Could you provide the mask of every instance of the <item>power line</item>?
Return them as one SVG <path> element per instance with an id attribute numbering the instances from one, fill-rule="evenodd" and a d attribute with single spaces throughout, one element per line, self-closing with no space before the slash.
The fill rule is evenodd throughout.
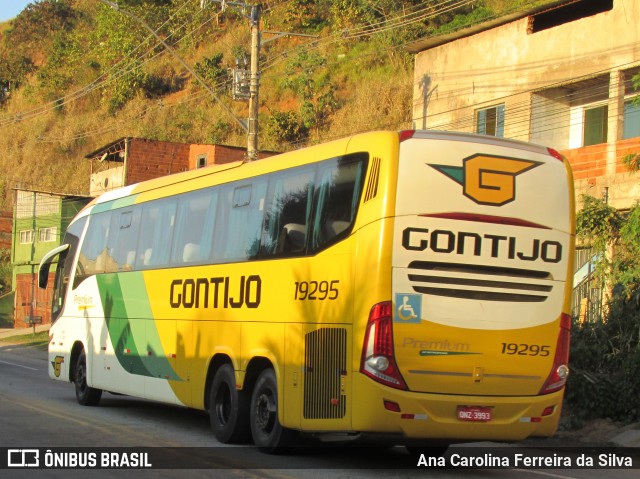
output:
<path id="1" fill-rule="evenodd" d="M 416 7 L 416 10 L 392 19 L 378 22 L 377 24 L 355 27 L 349 30 L 338 32 L 319 41 L 309 42 L 299 47 L 284 52 L 263 63 L 263 70 L 271 69 L 293 52 L 298 51 L 318 49 L 340 41 L 353 40 L 413 24 L 460 7 L 473 4 L 475 0 L 445 0 L 436 5 L 432 5 Z M 120 126 L 112 126 L 84 132 L 65 139 L 78 139 L 97 134 L 103 134 L 116 129 Z M 159 104 L 146 109 L 140 114 L 125 121 L 133 121 L 149 113 L 172 105 Z M 186 101 L 192 101 L 188 98 L 200 98 L 191 94 L 186 99 L 175 104 L 180 104 Z M 88 94 L 90 85 L 79 91 Z M 389 51 L 402 48 L 403 44 L 384 51 Z M 214 86 L 217 88 L 226 85 L 226 81 Z M 41 141 L 57 141 L 54 139 L 41 139 Z M 68 101 L 75 101 L 74 96 Z M 156 56 L 165 53 L 160 51 Z M 174 45 L 182 40 L 178 39 Z M 152 46 L 148 51 L 154 50 Z"/>
<path id="2" fill-rule="evenodd" d="M 24 121 L 56 109 L 69 103 L 77 100 L 110 82 L 114 81 L 130 72 L 134 67 L 127 69 L 115 70 L 128 59 L 131 64 L 131 59 L 123 58 L 106 72 L 84 87 L 68 95 L 59 98 L 37 108 L 16 114 L 7 118 L 0 118 L 0 126 L 10 123 Z M 388 24 L 385 29 L 396 28 L 425 20 L 459 7 L 476 3 L 478 0 L 442 0 L 439 4 L 426 6 L 420 10 L 408 13 L 398 18 L 383 22 L 379 22 L 379 25 Z M 328 45 L 337 41 L 343 41 L 347 38 L 352 40 L 372 35 L 381 30 L 374 26 L 357 27 L 335 33 L 322 42 L 323 45 Z M 158 29 L 149 34 L 132 53 L 151 39 L 152 35 L 156 35 L 156 40 L 158 32 L 192 0 L 186 0 Z M 144 53 L 138 56 L 137 59 L 142 58 L 155 48 L 152 46 Z M 414 18 L 408 24 L 406 19 L 417 14 L 423 15 Z M 273 66 L 273 60 L 271 65 L 263 65 L 261 69 L 267 69 Z M 98 0 L 105 4 L 113 6 L 113 2 Z M 185 35 L 174 43 L 174 46 L 189 35 Z M 286 58 L 287 51 L 279 57 Z M 309 42 L 308 45 L 312 45 L 316 42 Z M 315 48 L 321 46 L 317 42 Z M 395 26 L 389 22 L 396 22 Z M 165 52 L 159 52 L 156 56 Z M 398 21 L 404 19 L 403 23 Z M 368 28 L 368 31 L 361 31 Z M 195 29 L 203 27 L 201 25 Z M 428 12 L 425 16 L 424 12 Z"/>

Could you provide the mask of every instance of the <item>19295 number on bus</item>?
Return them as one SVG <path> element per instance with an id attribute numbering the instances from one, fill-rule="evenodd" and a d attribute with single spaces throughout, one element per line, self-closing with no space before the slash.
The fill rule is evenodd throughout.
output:
<path id="1" fill-rule="evenodd" d="M 520 343 L 502 343 L 502 354 L 515 355 L 540 356 L 544 357 L 549 356 L 550 352 L 550 345 L 543 345 Z"/>
<path id="2" fill-rule="evenodd" d="M 338 298 L 339 292 L 338 288 L 339 280 L 333 280 L 331 281 L 309 281 L 295 282 L 295 300 L 335 300 Z"/>

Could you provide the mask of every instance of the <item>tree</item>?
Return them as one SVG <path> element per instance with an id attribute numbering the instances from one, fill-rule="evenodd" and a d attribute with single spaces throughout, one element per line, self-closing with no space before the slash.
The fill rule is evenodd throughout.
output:
<path id="1" fill-rule="evenodd" d="M 21 49 L 29 48 L 40 45 L 58 31 L 70 31 L 76 23 L 77 15 L 70 0 L 38 0 L 30 4 L 11 22 L 11 26 L 7 34 L 9 44 Z"/>
<path id="2" fill-rule="evenodd" d="M 217 53 L 210 57 L 205 57 L 202 61 L 195 64 L 194 69 L 197 74 L 207 82 L 214 89 L 216 89 L 225 82 L 229 80 L 228 70 L 222 66 L 223 54 L 221 53 Z"/>
<path id="3" fill-rule="evenodd" d="M 0 104 L 4 102 L 11 91 L 18 87 L 24 81 L 28 74 L 34 70 L 34 66 L 31 59 L 18 53 L 14 50 L 10 48 L 3 48 L 0 52 Z"/>

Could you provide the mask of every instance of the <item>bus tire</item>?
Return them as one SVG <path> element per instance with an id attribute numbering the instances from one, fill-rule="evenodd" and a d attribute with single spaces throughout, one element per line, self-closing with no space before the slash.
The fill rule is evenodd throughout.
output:
<path id="1" fill-rule="evenodd" d="M 215 437 L 219 442 L 236 444 L 248 442 L 251 433 L 249 425 L 249 398 L 246 391 L 237 391 L 234 370 L 230 364 L 224 364 L 217 371 L 214 377 L 210 391 L 209 404 L 209 413 L 211 426 Z"/>
<path id="2" fill-rule="evenodd" d="M 83 349 L 81 350 L 76 363 L 74 375 L 74 381 L 76 397 L 79 404 L 86 406 L 94 406 L 98 404 L 101 398 L 102 390 L 90 387 L 87 383 L 87 368 L 86 355 Z"/>
<path id="3" fill-rule="evenodd" d="M 254 444 L 262 451 L 270 454 L 287 452 L 288 448 L 293 444 L 294 432 L 283 427 L 280 423 L 278 417 L 278 406 L 277 383 L 274 369 L 268 368 L 261 372 L 255 384 L 251 398 L 250 415 L 251 432 Z"/>

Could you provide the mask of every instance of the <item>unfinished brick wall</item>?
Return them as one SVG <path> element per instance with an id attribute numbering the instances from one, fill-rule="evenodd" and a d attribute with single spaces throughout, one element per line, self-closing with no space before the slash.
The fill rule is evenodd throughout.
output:
<path id="1" fill-rule="evenodd" d="M 246 148 L 222 145 L 196 144 L 190 145 L 189 164 L 189 169 L 195 169 L 198 164 L 198 158 L 203 155 L 206 155 L 206 162 L 207 166 L 223 164 L 238 161 L 242 161 L 246 159 Z M 258 159 L 262 159 L 278 154 L 274 152 L 264 151 L 266 152 L 259 152 Z"/>
<path id="2" fill-rule="evenodd" d="M 189 155 L 190 145 L 182 143 L 163 142 L 134 138 L 130 140 L 129 146 L 126 175 L 127 179 L 126 183 L 131 184 L 146 180 L 184 171 L 189 170 Z"/>
<path id="3" fill-rule="evenodd" d="M 595 179 L 606 175 L 606 171 L 607 161 L 606 157 L 607 153 L 607 144 L 599 144 L 563 151 L 561 152 L 568 160 L 571 165 L 575 181 L 582 180 L 590 180 L 595 181 Z"/>

